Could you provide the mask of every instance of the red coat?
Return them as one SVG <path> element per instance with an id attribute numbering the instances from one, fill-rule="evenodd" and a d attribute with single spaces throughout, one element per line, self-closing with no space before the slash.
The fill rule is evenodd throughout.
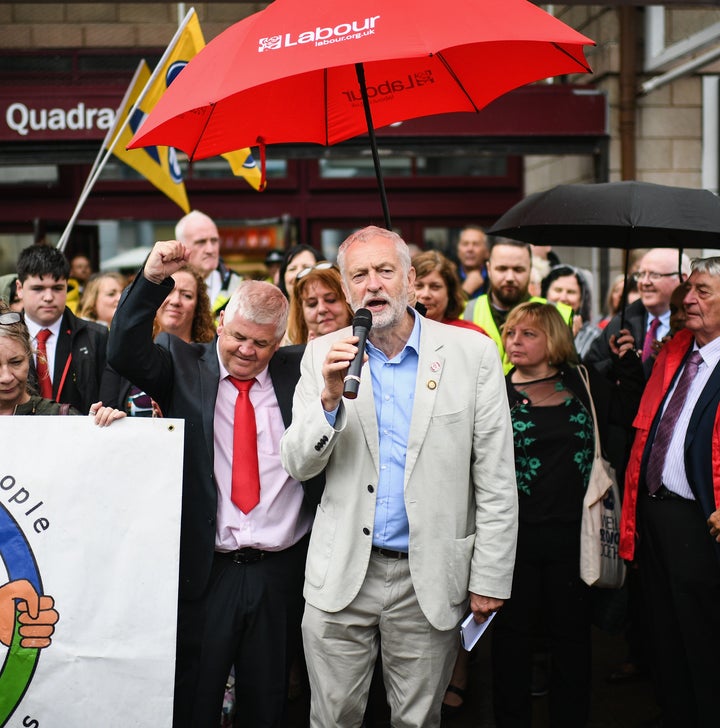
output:
<path id="1" fill-rule="evenodd" d="M 679 332 L 668 342 L 664 345 L 658 356 L 644 391 L 637 414 L 633 423 L 636 432 L 625 476 L 625 488 L 620 529 L 620 539 L 619 552 L 624 559 L 630 560 L 634 558 L 636 527 L 637 499 L 642 457 L 653 422 L 676 373 L 693 342 L 693 333 L 685 328 Z M 715 416 L 712 440 L 712 451 L 713 491 L 716 508 L 720 508 L 720 407 Z"/>

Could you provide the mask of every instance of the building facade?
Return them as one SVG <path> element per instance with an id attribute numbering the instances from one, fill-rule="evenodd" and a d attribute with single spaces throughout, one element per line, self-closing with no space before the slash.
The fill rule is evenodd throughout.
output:
<path id="1" fill-rule="evenodd" d="M 451 252 L 458 230 L 469 221 L 488 225 L 525 194 L 561 183 L 634 179 L 718 190 L 717 136 L 720 12 L 716 3 L 654 5 L 619 2 L 600 5 L 581 2 L 542 6 L 598 44 L 586 53 L 594 74 L 553 80 L 506 95 L 480 113 L 429 117 L 378 132 L 393 226 L 410 242 Z M 37 3 L 0 1 L 0 180 L 4 202 L 0 212 L 0 273 L 11 269 L 18 250 L 34 240 L 57 241 L 72 214 L 102 143 L 107 116 L 115 110 L 141 57 L 153 67 L 191 4 L 170 2 Z M 190 204 L 220 221 L 224 253 L 240 267 L 263 257 L 265 249 L 308 241 L 331 256 L 338 241 L 356 226 L 383 221 L 371 162 L 360 139 L 356 144 L 268 152 L 268 190 L 258 194 L 217 159 L 183 165 Z M 87 252 L 96 264 L 122 251 L 168 237 L 182 210 L 131 170 L 111 158 L 78 216 L 67 250 Z M 211 2 L 194 5 L 207 42 L 235 21 L 263 8 L 267 3 Z M 561 259 L 593 270 L 601 288 L 620 263 L 620 255 L 579 248 L 558 250 Z"/>

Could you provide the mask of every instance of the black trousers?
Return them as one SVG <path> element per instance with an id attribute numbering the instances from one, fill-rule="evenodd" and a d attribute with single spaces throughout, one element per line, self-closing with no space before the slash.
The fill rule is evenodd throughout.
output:
<path id="1" fill-rule="evenodd" d="M 216 554 L 207 591 L 203 599 L 180 604 L 174 728 L 217 728 L 220 722 L 225 687 L 230 668 L 235 666 L 236 715 L 234 725 L 246 728 L 279 728 L 284 725 L 288 690 L 288 673 L 299 644 L 303 604 L 302 593 L 308 536 L 293 547 L 249 564 L 236 563 L 230 556 Z"/>
<path id="2" fill-rule="evenodd" d="M 638 563 L 651 634 L 652 672 L 666 725 L 688 728 L 715 728 L 719 723 L 717 701 L 720 681 L 720 567 L 705 518 L 697 502 L 688 500 L 656 500 L 641 492 L 638 496 Z"/>
<path id="3" fill-rule="evenodd" d="M 582 728 L 587 721 L 589 713 L 591 662 L 591 608 L 588 587 L 579 579 L 579 523 L 541 525 L 520 523 L 517 552 L 511 597 L 498 612 L 492 626 L 493 699 L 496 725 L 500 728 L 529 728 L 533 719 L 530 690 L 533 636 L 539 615 L 550 650 L 550 721 L 553 728 Z"/>

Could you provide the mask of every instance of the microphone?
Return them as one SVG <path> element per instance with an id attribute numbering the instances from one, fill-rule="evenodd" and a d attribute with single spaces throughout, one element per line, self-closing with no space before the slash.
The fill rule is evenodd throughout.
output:
<path id="1" fill-rule="evenodd" d="M 350 363 L 347 373 L 344 379 L 344 387 L 343 396 L 349 399 L 353 399 L 357 398 L 360 381 L 360 374 L 363 362 L 367 338 L 372 325 L 372 314 L 367 308 L 360 308 L 356 312 L 352 322 L 353 330 L 353 335 L 360 337 L 357 345 L 358 351 L 355 357 Z"/>

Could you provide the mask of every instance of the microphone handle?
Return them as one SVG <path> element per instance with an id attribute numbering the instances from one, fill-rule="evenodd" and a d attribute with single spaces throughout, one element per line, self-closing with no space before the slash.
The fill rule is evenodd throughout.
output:
<path id="1" fill-rule="evenodd" d="M 348 399 L 353 399 L 357 398 L 360 384 L 360 374 L 362 367 L 366 344 L 369 329 L 364 327 L 356 327 L 353 331 L 353 335 L 358 336 L 359 340 L 357 344 L 358 351 L 355 357 L 351 362 L 344 380 L 344 385 L 343 396 Z"/>

